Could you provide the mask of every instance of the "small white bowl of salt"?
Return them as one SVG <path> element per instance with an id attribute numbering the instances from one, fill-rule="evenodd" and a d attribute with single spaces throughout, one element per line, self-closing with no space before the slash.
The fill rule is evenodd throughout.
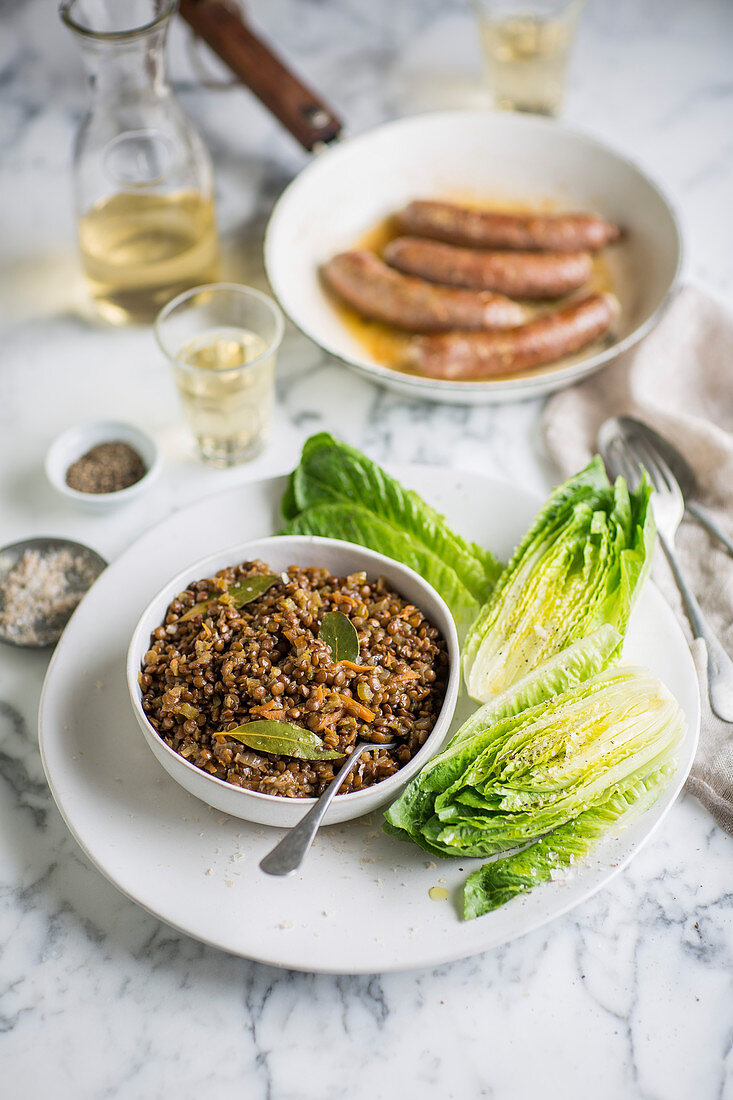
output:
<path id="1" fill-rule="evenodd" d="M 20 647 L 39 648 L 55 644 L 75 608 L 107 564 L 98 553 L 85 545 L 68 539 L 51 537 L 34 537 L 10 544 L 0 549 L 0 641 Z"/>

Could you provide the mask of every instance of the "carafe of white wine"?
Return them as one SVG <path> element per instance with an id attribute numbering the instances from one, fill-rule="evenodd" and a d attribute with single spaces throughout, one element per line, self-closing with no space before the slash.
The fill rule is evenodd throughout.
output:
<path id="1" fill-rule="evenodd" d="M 151 321 L 166 302 L 185 289 L 217 279 L 218 253 L 211 160 L 200 137 L 171 92 L 165 69 L 165 42 L 169 22 L 176 9 L 176 0 L 64 0 L 59 13 L 82 47 L 91 101 L 76 140 L 74 152 L 75 199 L 82 264 L 94 302 L 101 316 L 112 322 Z"/>

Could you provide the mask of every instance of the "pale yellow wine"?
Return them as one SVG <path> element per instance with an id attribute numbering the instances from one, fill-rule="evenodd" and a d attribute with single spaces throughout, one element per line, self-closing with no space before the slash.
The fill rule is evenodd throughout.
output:
<path id="1" fill-rule="evenodd" d="M 83 267 L 95 305 L 105 318 L 115 323 L 152 321 L 162 306 L 185 289 L 216 280 L 218 269 L 218 243 L 213 202 L 194 190 L 157 195 L 122 192 L 96 205 L 79 221 L 79 238 Z"/>
<path id="2" fill-rule="evenodd" d="M 184 412 L 204 458 L 214 465 L 231 465 L 253 456 L 261 449 L 270 423 L 274 376 L 274 355 L 260 358 L 267 349 L 267 343 L 256 333 L 241 328 L 220 328 L 205 332 L 189 342 L 178 352 L 175 373 Z"/>
<path id="3" fill-rule="evenodd" d="M 563 97 L 574 23 L 566 18 L 544 19 L 531 15 L 482 20 L 481 31 L 490 82 L 497 106 L 507 109 L 552 115 L 559 111 Z"/>

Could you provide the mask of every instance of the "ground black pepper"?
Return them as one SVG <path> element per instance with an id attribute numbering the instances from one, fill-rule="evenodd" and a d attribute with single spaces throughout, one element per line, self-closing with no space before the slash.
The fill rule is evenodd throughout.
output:
<path id="1" fill-rule="evenodd" d="M 146 474 L 146 467 L 138 452 L 126 443 L 118 441 L 111 441 L 99 444 L 92 448 L 69 467 L 66 474 L 66 484 L 71 488 L 82 493 L 103 494 L 117 492 L 138 482 Z"/>

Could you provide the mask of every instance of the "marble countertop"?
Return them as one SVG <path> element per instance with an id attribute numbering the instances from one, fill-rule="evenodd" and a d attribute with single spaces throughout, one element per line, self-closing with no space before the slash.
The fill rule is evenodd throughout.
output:
<path id="1" fill-rule="evenodd" d="M 5 1100 L 189 1097 L 260 1100 L 410 1097 L 524 1100 L 537 1096 L 607 1100 L 714 1100 L 733 1095 L 730 842 L 695 801 L 684 796 L 634 863 L 597 896 L 553 924 L 499 950 L 436 970 L 368 977 L 334 977 L 285 972 L 224 955 L 174 932 L 125 898 L 86 861 L 61 820 L 45 784 L 37 749 L 36 712 L 47 656 L 4 648 L 0 656 L 0 1064 Z M 217 472 L 197 464 L 181 423 L 172 386 L 148 329 L 109 331 L 91 320 L 75 257 L 69 171 L 70 144 L 85 102 L 79 59 L 49 0 L 15 0 L 0 13 L 0 306 L 3 330 L 0 361 L 0 542 L 42 532 L 81 538 L 111 559 L 154 521 L 204 494 L 292 467 L 304 438 L 318 427 L 334 430 L 379 460 L 434 462 L 505 476 L 544 492 L 554 480 L 538 439 L 539 404 L 470 409 L 410 403 L 352 376 L 290 330 L 280 359 L 274 441 L 249 467 Z M 565 118 L 615 144 L 663 181 L 680 208 L 687 237 L 687 275 L 733 301 L 733 252 L 730 231 L 733 8 L 726 1 L 594 0 L 583 17 Z M 253 18 L 359 131 L 386 118 L 427 108 L 485 103 L 474 22 L 468 6 L 455 0 L 259 0 L 247 4 Z M 171 67 L 184 107 L 198 123 L 214 156 L 228 275 L 249 283 L 263 280 L 258 248 L 269 207 L 306 157 L 245 91 L 197 88 L 182 26 L 171 40 Z M 73 511 L 45 482 L 41 462 L 51 438 L 77 420 L 111 415 L 134 420 L 155 433 L 164 451 L 164 473 L 153 491 L 119 512 L 92 516 Z"/>

